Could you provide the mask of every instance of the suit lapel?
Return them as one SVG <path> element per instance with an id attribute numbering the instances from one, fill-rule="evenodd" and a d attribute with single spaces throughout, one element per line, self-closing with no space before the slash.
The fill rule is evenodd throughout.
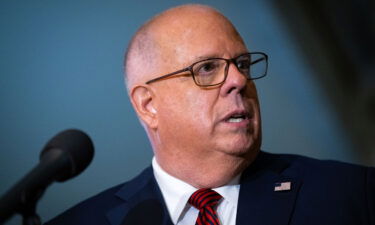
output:
<path id="1" fill-rule="evenodd" d="M 119 199 L 123 200 L 123 203 L 112 209 L 106 214 L 110 225 L 129 225 L 133 224 L 142 225 L 147 225 L 152 224 L 159 225 L 172 225 L 167 209 L 160 191 L 153 174 L 152 168 L 149 167 L 133 180 L 125 184 L 116 194 Z"/>
<path id="2" fill-rule="evenodd" d="M 301 184 L 300 180 L 291 176 L 285 175 L 282 172 L 290 165 L 286 162 L 274 156 L 261 152 L 256 160 L 242 175 L 236 223 L 236 224 L 243 225 L 247 224 L 256 225 L 287 225 L 292 214 L 296 198 Z M 288 183 L 289 181 L 291 185 L 290 190 L 275 191 L 275 185 L 278 183 Z"/>

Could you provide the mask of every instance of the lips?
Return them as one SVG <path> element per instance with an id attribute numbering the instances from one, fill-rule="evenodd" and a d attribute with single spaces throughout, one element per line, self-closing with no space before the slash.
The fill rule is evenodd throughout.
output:
<path id="1" fill-rule="evenodd" d="M 244 110 L 235 110 L 229 113 L 224 117 L 223 121 L 230 123 L 239 123 L 246 120 L 249 120 L 251 117 L 250 113 Z"/>

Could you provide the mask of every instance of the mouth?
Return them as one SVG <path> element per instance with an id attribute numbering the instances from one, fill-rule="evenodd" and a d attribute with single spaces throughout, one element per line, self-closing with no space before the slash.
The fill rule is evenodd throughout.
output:
<path id="1" fill-rule="evenodd" d="M 249 121 L 250 117 L 250 114 L 248 112 L 244 111 L 240 110 L 242 111 L 236 111 L 229 114 L 225 117 L 224 121 L 228 123 L 240 123 L 245 121 Z"/>

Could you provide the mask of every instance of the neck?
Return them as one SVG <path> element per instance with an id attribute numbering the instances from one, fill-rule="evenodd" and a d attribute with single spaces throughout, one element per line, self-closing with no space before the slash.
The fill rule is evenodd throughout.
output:
<path id="1" fill-rule="evenodd" d="M 237 156 L 221 154 L 211 155 L 208 157 L 197 157 L 194 159 L 183 157 L 174 158 L 172 157 L 165 157 L 155 154 L 156 159 L 161 168 L 169 174 L 197 188 L 216 188 L 228 184 L 232 179 L 238 175 L 253 162 L 257 155 L 258 151 L 253 151 L 246 155 L 242 156 Z"/>

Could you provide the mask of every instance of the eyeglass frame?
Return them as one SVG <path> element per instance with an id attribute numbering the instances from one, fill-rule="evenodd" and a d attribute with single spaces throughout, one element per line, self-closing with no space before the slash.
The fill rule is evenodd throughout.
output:
<path id="1" fill-rule="evenodd" d="M 224 58 L 217 57 L 200 60 L 196 62 L 185 68 L 154 78 L 146 82 L 145 83 L 145 84 L 149 84 L 166 78 L 177 74 L 189 71 L 193 79 L 195 84 L 200 87 L 210 87 L 220 85 L 226 81 L 228 74 L 228 70 L 230 63 L 233 63 L 236 67 L 238 69 L 236 62 L 237 59 L 242 56 L 246 55 L 250 55 L 258 54 L 263 55 L 266 62 L 266 64 L 265 71 L 263 75 L 255 78 L 251 78 L 250 76 L 246 75 L 247 80 L 256 80 L 264 77 L 267 75 L 268 67 L 268 56 L 266 53 L 260 52 L 246 52 L 248 53 L 241 54 L 233 58 L 228 59 Z M 210 60 L 214 60 L 217 59 L 226 60 L 226 65 L 224 77 L 223 81 L 219 83 L 206 85 L 198 84 L 195 78 L 194 72 L 193 71 L 193 67 L 197 64 L 204 61 Z M 250 66 L 257 63 L 263 59 L 259 59 L 254 62 L 251 61 L 251 62 Z"/>

